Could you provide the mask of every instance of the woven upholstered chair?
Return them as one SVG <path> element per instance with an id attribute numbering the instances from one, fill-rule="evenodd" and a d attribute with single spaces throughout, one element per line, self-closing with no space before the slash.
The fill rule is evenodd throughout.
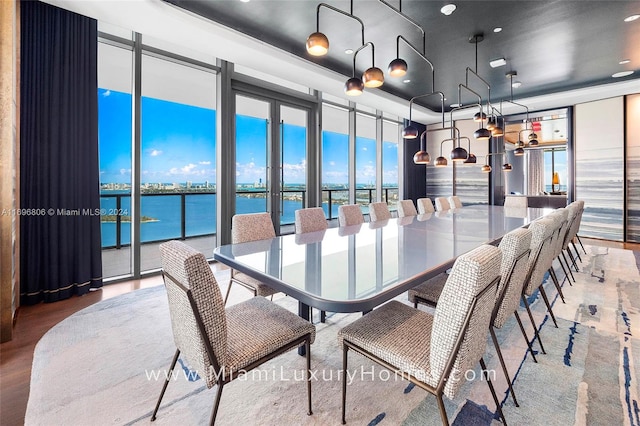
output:
<path id="1" fill-rule="evenodd" d="M 434 206 L 430 198 L 419 198 L 417 201 L 417 209 L 419 214 L 422 214 L 433 213 L 435 210 Z"/>
<path id="2" fill-rule="evenodd" d="M 361 209 L 359 205 L 355 204 L 349 205 L 340 205 L 338 209 L 338 218 L 339 226 L 341 227 L 357 225 L 364 223 L 364 217 Z"/>
<path id="3" fill-rule="evenodd" d="M 448 197 L 448 201 L 450 205 L 451 208 L 462 208 L 463 206 L 461 201 L 459 197 L 454 195 L 455 196 L 452 196 Z"/>
<path id="4" fill-rule="evenodd" d="M 370 221 L 373 222 L 379 221 L 386 220 L 391 218 L 391 214 L 386 202 L 374 202 L 369 204 L 369 209 Z"/>
<path id="5" fill-rule="evenodd" d="M 166 379 L 151 418 L 155 418 L 179 356 L 202 378 L 208 388 L 218 386 L 209 424 L 215 423 L 223 387 L 234 379 L 283 353 L 303 345 L 306 350 L 306 371 L 308 414 L 312 414 L 310 370 L 310 346 L 315 338 L 315 327 L 307 321 L 261 297 L 255 297 L 226 309 L 216 280 L 203 254 L 178 241 L 170 241 L 160 245 L 160 250 L 164 281 L 168 298 L 171 323 L 176 350 Z"/>
<path id="6" fill-rule="evenodd" d="M 568 228 L 568 210 L 565 208 L 560 208 L 555 210 L 550 214 L 546 216 L 549 219 L 553 220 L 555 224 L 552 234 L 552 240 L 548 249 L 551 251 L 551 263 L 550 261 L 548 272 L 561 298 L 563 303 L 565 303 L 563 292 L 553 266 L 553 262 L 556 258 L 562 267 L 566 275 L 568 270 L 565 267 L 560 256 L 562 252 L 562 247 L 565 235 Z"/>
<path id="7" fill-rule="evenodd" d="M 417 216 L 418 213 L 414 204 L 412 200 L 400 200 L 397 205 L 397 213 L 399 218 L 407 217 L 412 216 Z"/>
<path id="8" fill-rule="evenodd" d="M 542 353 L 546 353 L 535 321 L 526 296 L 531 296 L 536 289 L 540 288 L 540 293 L 555 324 L 557 324 L 542 284 L 544 275 L 549 268 L 553 260 L 551 247 L 551 243 L 556 224 L 552 218 L 542 218 L 532 222 L 528 228 L 532 233 L 527 275 L 521 298 L 526 309 L 534 331 L 534 341 L 537 337 Z"/>
<path id="9" fill-rule="evenodd" d="M 295 211 L 295 233 L 297 234 L 321 231 L 328 228 L 328 224 L 324 214 L 324 210 L 320 207 L 300 209 Z"/>
<path id="10" fill-rule="evenodd" d="M 446 197 L 439 197 L 435 198 L 435 207 L 436 211 L 443 211 L 451 209 L 451 205 Z"/>
<path id="11" fill-rule="evenodd" d="M 495 301 L 501 260 L 501 251 L 496 247 L 486 245 L 477 248 L 457 259 L 444 289 L 434 315 L 413 308 L 397 301 L 392 301 L 370 312 L 339 331 L 338 339 L 343 351 L 343 372 L 347 370 L 348 351 L 353 350 L 402 376 L 418 386 L 436 396 L 443 424 L 448 425 L 448 419 L 442 396 L 452 398 L 465 380 L 464 373 L 479 361 L 490 389 L 499 414 L 504 423 L 504 417 L 492 384 L 486 373 L 486 366 L 482 357 L 486 349 L 487 333 Z M 346 390 L 347 382 L 343 379 L 342 398 L 342 423 L 345 423 Z"/>
<path id="12" fill-rule="evenodd" d="M 310 208 L 300 209 L 295 211 L 295 234 L 309 234 L 314 233 L 308 237 L 317 241 L 316 236 L 320 237 L 320 241 L 324 235 L 321 236 L 321 231 L 324 231 L 329 227 L 324 215 L 324 210 L 320 207 Z M 326 311 L 320 311 L 320 322 L 324 323 L 326 319 Z M 313 318 L 311 307 L 310 309 L 310 318 Z"/>
<path id="13" fill-rule="evenodd" d="M 528 200 L 526 196 L 518 196 L 506 195 L 505 198 L 504 207 L 507 208 L 522 208 L 526 209 L 528 206 Z"/>
<path id="14" fill-rule="evenodd" d="M 262 213 L 238 214 L 232 217 L 232 244 L 237 244 L 247 242 L 270 239 L 275 237 L 275 230 L 269 213 L 264 212 Z M 224 300 L 226 304 L 233 283 L 237 283 L 247 289 L 253 292 L 255 296 L 261 296 L 265 297 L 274 295 L 277 291 L 260 281 L 241 272 L 231 269 L 231 277 Z"/>
<path id="15" fill-rule="evenodd" d="M 580 207 L 578 203 L 574 202 L 565 208 L 568 212 L 567 227 L 562 244 L 562 248 L 561 253 L 566 263 L 567 260 L 564 254 L 566 252 L 572 262 L 572 264 L 577 272 L 580 272 L 577 265 L 576 258 L 582 261 L 579 253 L 576 248 L 576 257 L 574 257 L 569 247 L 569 244 L 576 235 L 571 232 L 575 230 L 575 223 L 580 213 Z"/>
<path id="16" fill-rule="evenodd" d="M 495 305 L 489 330 L 502 368 L 504 373 L 516 407 L 518 403 L 515 394 L 494 329 L 501 328 L 511 314 L 515 314 L 518 323 L 531 353 L 535 361 L 535 355 L 530 345 L 529 340 L 517 311 L 526 276 L 531 242 L 531 231 L 523 228 L 518 228 L 506 234 L 502 239 L 499 246 L 502 253 L 502 260 L 500 270 L 501 279 L 496 296 Z M 409 300 L 415 305 L 422 304 L 434 307 L 436 306 L 447 279 L 447 274 L 440 274 L 434 278 L 408 291 Z"/>
<path id="17" fill-rule="evenodd" d="M 577 239 L 585 255 L 588 254 L 587 253 L 582 243 L 579 235 L 579 231 L 581 223 L 583 212 L 584 214 L 585 205 L 584 201 L 580 200 L 573 201 L 579 206 L 579 212 L 576 221 L 575 227 L 571 230 L 572 238 L 572 245 L 577 253 L 577 248 L 573 240 Z"/>

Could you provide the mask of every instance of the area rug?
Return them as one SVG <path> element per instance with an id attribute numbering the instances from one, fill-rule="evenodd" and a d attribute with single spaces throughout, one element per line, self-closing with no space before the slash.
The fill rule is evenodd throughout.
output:
<path id="1" fill-rule="evenodd" d="M 553 290 L 553 285 L 545 284 L 553 300 L 559 328 L 555 328 L 535 294 L 531 299 L 547 355 L 537 353 L 538 364 L 526 352 L 526 345 L 513 319 L 497 332 L 520 404 L 517 408 L 509 396 L 493 347 L 489 342 L 485 358 L 490 374 L 494 377 L 505 416 L 509 424 L 557 425 L 610 424 L 639 425 L 640 340 L 633 336 L 638 336 L 639 287 L 640 277 L 634 252 L 588 246 L 573 286 L 564 281 L 563 288 L 567 303 L 563 304 Z M 137 291 L 98 303 L 67 318 L 49 331 L 35 348 L 29 401 L 25 421 L 26 425 L 111 425 L 148 424 L 174 351 L 166 297 L 163 286 Z M 358 314 L 332 314 L 325 324 L 317 324 L 317 338 L 312 347 L 313 391 L 313 416 L 306 416 L 306 389 L 303 380 L 304 358 L 292 352 L 276 358 L 245 378 L 237 380 L 225 386 L 217 419 L 219 425 L 340 425 L 341 379 L 341 353 L 335 336 L 339 329 L 357 318 Z M 356 354 L 349 353 L 350 381 L 348 388 L 347 423 L 355 425 L 428 425 L 441 423 L 435 398 Z M 166 393 L 155 424 L 162 425 L 196 425 L 208 422 L 215 395 L 182 359 Z M 452 400 L 444 399 L 449 419 L 455 425 L 481 425 L 500 424 L 495 415 L 495 406 L 479 370 L 467 373 L 469 380 Z M 297 303 L 289 297 L 278 295 L 273 301 L 294 311 Z M 232 304 L 245 298 L 249 294 L 234 287 Z M 228 273 L 215 274 L 223 288 L 228 284 Z M 397 299 L 407 303 L 406 294 Z"/>

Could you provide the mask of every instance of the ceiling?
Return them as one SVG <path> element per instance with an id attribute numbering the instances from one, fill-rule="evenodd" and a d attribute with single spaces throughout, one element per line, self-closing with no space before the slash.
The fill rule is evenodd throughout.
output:
<path id="1" fill-rule="evenodd" d="M 425 55 L 435 67 L 435 90 L 445 92 L 445 110 L 458 101 L 459 84 L 465 84 L 480 95 L 484 103 L 488 95 L 487 85 L 466 70 L 467 66 L 490 84 L 493 105 L 505 100 L 532 97 L 603 84 L 640 78 L 640 19 L 627 23 L 623 18 L 640 12 L 640 1 L 564 1 L 454 1 L 458 8 L 449 16 L 442 15 L 440 8 L 447 2 L 435 0 L 354 0 L 352 13 L 364 22 L 365 41 L 375 45 L 375 65 L 385 71 L 390 61 L 396 58 L 396 36 L 401 35 L 422 52 L 422 33 L 410 20 L 425 30 Z M 346 54 L 345 49 L 357 49 L 361 44 L 361 26 L 356 20 L 324 7 L 320 8 L 320 31 L 328 36 L 330 43 L 329 53 L 323 57 L 313 57 L 306 52 L 305 42 L 309 34 L 316 31 L 316 8 L 319 2 L 307 0 L 256 0 L 250 1 L 170 0 L 169 3 L 233 29 L 284 51 L 344 75 L 345 82 L 352 74 L 353 55 Z M 382 90 L 405 99 L 431 92 L 431 70 L 426 61 L 401 42 L 399 55 L 408 62 L 409 70 L 405 77 L 393 78 L 385 75 L 385 84 L 380 89 L 365 89 L 372 91 Z M 364 48 L 357 56 L 357 76 L 372 64 L 371 48 Z M 345 0 L 326 0 L 327 4 L 348 13 L 352 2 Z M 429 97 L 418 102 L 435 111 L 440 111 L 440 101 L 435 97 Z M 478 98 L 462 87 L 460 101 L 464 104 L 476 103 Z M 504 76 L 509 71 L 518 71 L 513 80 L 523 84 L 512 91 L 509 79 Z M 491 68 L 488 61 L 501 57 L 506 59 L 506 66 Z M 476 45 L 468 40 L 475 34 L 484 34 L 484 40 L 477 44 L 477 69 L 476 64 Z M 632 76 L 615 79 L 612 74 L 625 70 L 636 71 Z M 493 31 L 497 26 L 503 29 L 498 34 Z M 631 60 L 626 64 L 619 64 L 624 59 Z"/>

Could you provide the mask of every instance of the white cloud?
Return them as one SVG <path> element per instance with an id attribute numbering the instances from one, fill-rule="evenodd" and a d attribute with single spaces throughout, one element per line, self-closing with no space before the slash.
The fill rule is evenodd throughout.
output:
<path id="1" fill-rule="evenodd" d="M 210 165 L 211 163 L 211 161 L 200 161 L 199 164 L 202 165 Z"/>
<path id="2" fill-rule="evenodd" d="M 163 152 L 164 151 L 160 150 L 153 149 L 152 151 L 151 149 L 150 155 L 153 157 L 161 155 Z"/>
<path id="3" fill-rule="evenodd" d="M 120 174 L 123 175 L 129 174 L 131 173 L 131 169 L 126 169 L 122 168 L 121 170 L 120 168 Z"/>
<path id="4" fill-rule="evenodd" d="M 110 90 L 106 90 L 102 95 L 105 97 L 106 97 L 110 96 L 111 92 Z"/>
<path id="5" fill-rule="evenodd" d="M 186 174 L 192 173 L 193 169 L 197 167 L 195 164 L 190 163 L 190 164 L 187 165 L 181 168 L 181 171 Z"/>
<path id="6" fill-rule="evenodd" d="M 362 147 L 363 152 L 364 151 L 367 151 L 369 149 L 366 147 Z"/>
<path id="7" fill-rule="evenodd" d="M 334 161 L 330 161 L 329 164 L 331 166 L 335 166 L 336 163 Z"/>

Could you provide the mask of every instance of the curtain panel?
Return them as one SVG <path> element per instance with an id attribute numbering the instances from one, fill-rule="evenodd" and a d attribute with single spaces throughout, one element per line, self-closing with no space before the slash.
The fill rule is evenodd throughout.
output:
<path id="1" fill-rule="evenodd" d="M 102 285 L 98 144 L 97 85 L 97 21 L 38 1 L 22 1 L 21 6 L 20 123 L 21 142 L 20 147 L 21 215 L 20 219 L 21 257 L 21 298 L 23 304 L 33 304 L 42 301 L 51 302 L 67 298 L 74 294 L 81 295 Z"/>

